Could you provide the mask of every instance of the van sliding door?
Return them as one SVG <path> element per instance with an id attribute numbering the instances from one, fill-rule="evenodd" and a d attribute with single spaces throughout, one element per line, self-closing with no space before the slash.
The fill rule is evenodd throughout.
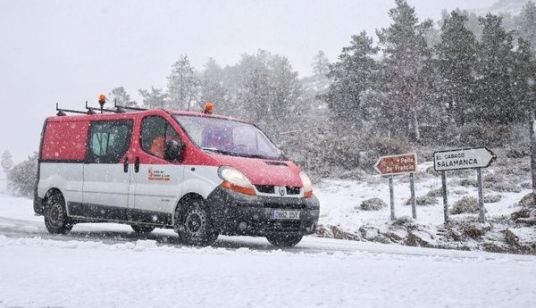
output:
<path id="1" fill-rule="evenodd" d="M 94 121 L 90 123 L 89 134 L 84 170 L 83 197 L 83 203 L 75 212 L 71 211 L 71 215 L 110 220 L 126 220 L 126 211 L 128 204 L 130 180 L 130 173 L 127 152 L 130 146 L 133 124 L 131 120 L 115 120 L 111 121 Z"/>

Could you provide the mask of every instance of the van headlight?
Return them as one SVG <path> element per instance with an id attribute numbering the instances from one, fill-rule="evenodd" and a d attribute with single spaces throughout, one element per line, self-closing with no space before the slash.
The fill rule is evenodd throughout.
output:
<path id="1" fill-rule="evenodd" d="M 224 188 L 232 190 L 243 194 L 250 195 L 257 195 L 254 187 L 249 180 L 243 173 L 236 169 L 231 167 L 223 166 L 218 169 L 218 175 L 223 181 L 221 185 Z"/>
<path id="2" fill-rule="evenodd" d="M 308 176 L 303 172 L 300 172 L 300 177 L 303 185 L 304 193 L 304 197 L 307 198 L 311 197 L 313 195 L 313 191 L 312 182 Z"/>

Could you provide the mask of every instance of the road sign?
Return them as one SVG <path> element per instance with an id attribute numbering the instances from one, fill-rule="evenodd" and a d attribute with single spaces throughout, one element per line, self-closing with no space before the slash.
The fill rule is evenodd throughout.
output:
<path id="1" fill-rule="evenodd" d="M 434 154 L 434 169 L 437 171 L 443 171 L 478 168 L 485 168 L 489 166 L 496 157 L 495 154 L 486 148 L 473 148 L 471 149 L 459 149 L 436 152 Z"/>
<path id="2" fill-rule="evenodd" d="M 416 171 L 416 166 L 417 158 L 415 153 L 409 153 L 407 154 L 396 155 L 388 156 L 383 156 L 379 158 L 374 167 L 376 171 L 383 175 L 394 175 L 398 174 L 411 173 Z"/>

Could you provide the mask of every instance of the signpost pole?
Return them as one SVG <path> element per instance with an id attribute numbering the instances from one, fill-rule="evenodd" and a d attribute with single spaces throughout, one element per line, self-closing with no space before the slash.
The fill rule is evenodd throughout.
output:
<path id="1" fill-rule="evenodd" d="M 374 166 L 377 172 L 389 179 L 390 201 L 391 220 L 395 220 L 394 189 L 393 185 L 393 181 L 394 175 L 399 174 L 405 174 L 410 173 L 412 189 L 414 198 L 413 178 L 413 174 L 416 170 L 417 164 L 417 158 L 415 153 L 408 153 L 406 154 L 392 155 L 380 157 Z M 413 215 L 415 218 L 415 211 Z"/>
<path id="2" fill-rule="evenodd" d="M 392 174 L 390 177 L 389 175 L 389 180 L 390 198 L 390 210 L 391 214 L 390 218 L 391 220 L 395 220 L 395 216 L 394 201 L 394 193 L 393 180 L 394 176 Z"/>
<path id="3" fill-rule="evenodd" d="M 444 214 L 444 221 L 446 225 L 449 221 L 448 212 L 448 206 L 447 189 L 446 172 L 444 171 L 442 171 L 442 192 L 443 196 Z"/>
<path id="4" fill-rule="evenodd" d="M 485 218 L 485 211 L 483 197 L 483 187 L 482 179 L 481 168 L 477 168 L 477 178 L 478 186 L 479 206 L 479 222 L 484 223 L 486 219 Z"/>
<path id="5" fill-rule="evenodd" d="M 530 120 L 531 128 L 530 132 L 531 142 L 531 162 L 532 182 L 532 189 L 533 191 L 534 203 L 536 203 L 536 109 L 531 110 L 531 122 Z"/>
<path id="6" fill-rule="evenodd" d="M 485 222 L 485 209 L 483 201 L 483 193 L 481 168 L 488 168 L 496 158 L 495 154 L 484 146 L 483 148 L 457 149 L 435 152 L 434 155 L 434 170 L 442 172 L 442 185 L 444 209 L 444 216 L 445 224 L 449 223 L 448 210 L 448 205 L 446 175 L 446 171 L 465 169 L 477 169 L 478 182 L 479 204 L 480 212 L 478 221 Z"/>
<path id="7" fill-rule="evenodd" d="M 414 181 L 414 173 L 410 173 L 410 184 L 411 196 L 412 214 L 413 219 L 415 219 L 417 218 L 416 207 L 415 186 Z"/>

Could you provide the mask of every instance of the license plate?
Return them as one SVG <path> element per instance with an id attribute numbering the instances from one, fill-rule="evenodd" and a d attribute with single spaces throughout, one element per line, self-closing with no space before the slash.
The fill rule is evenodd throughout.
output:
<path id="1" fill-rule="evenodd" d="M 300 211 L 280 210 L 273 210 L 272 213 L 272 219 L 279 220 L 299 220 L 300 218 Z"/>

